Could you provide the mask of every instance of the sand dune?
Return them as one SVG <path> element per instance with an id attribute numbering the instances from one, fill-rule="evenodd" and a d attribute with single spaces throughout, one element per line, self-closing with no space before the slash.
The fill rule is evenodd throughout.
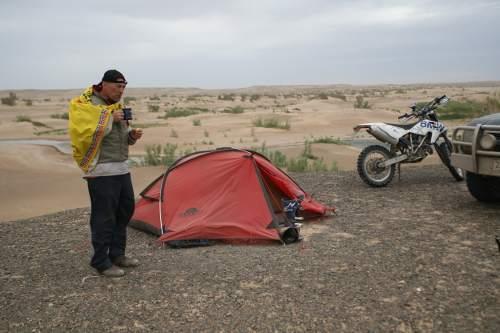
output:
<path id="1" fill-rule="evenodd" d="M 375 121 L 397 122 L 398 111 L 405 112 L 412 101 L 425 101 L 445 93 L 453 99 L 482 99 L 498 90 L 498 84 L 487 84 L 463 85 L 373 86 L 368 87 L 338 86 L 255 87 L 235 90 L 219 90 L 144 88 L 128 88 L 125 95 L 133 100 L 128 102 L 134 111 L 133 126 L 144 127 L 144 138 L 131 148 L 131 155 L 145 155 L 146 145 L 171 143 L 178 145 L 178 151 L 208 149 L 224 146 L 248 148 L 265 145 L 273 149 L 278 149 L 290 157 L 301 155 L 304 141 L 322 137 L 353 138 L 352 128 L 358 123 Z M 19 219 L 89 205 L 86 183 L 69 155 L 62 154 L 51 147 L 0 143 L 0 221 Z M 66 112 L 69 99 L 79 94 L 80 90 L 39 91 L 35 90 L 15 91 L 18 98 L 16 106 L 0 105 L 0 140 L 11 139 L 49 139 L 62 141 L 69 140 L 66 132 L 67 120 L 59 118 Z M 348 145 L 312 144 L 312 151 L 315 156 L 323 158 L 327 166 L 334 162 L 340 170 L 354 169 L 359 150 Z M 136 194 L 162 172 L 161 168 L 132 168 L 132 173 Z M 200 107 L 207 111 L 185 117 L 161 119 L 166 109 Z M 253 124 L 256 120 L 270 118 L 289 122 L 290 130 L 257 127 Z M 356 109 L 353 105 L 356 96 L 363 96 L 370 105 L 371 109 Z M 238 114 L 223 113 L 222 110 L 240 105 L 246 112 Z M 320 92 L 344 95 L 344 99 L 334 97 L 320 98 Z M 223 94 L 232 94 L 233 100 L 220 99 Z M 434 155 L 426 163 L 440 163 Z M 250 101 L 251 94 L 259 94 L 256 100 Z M 151 105 L 158 107 L 159 112 L 151 112 Z M 8 95 L 8 91 L 0 91 L 0 96 Z M 447 122 L 448 127 L 461 122 Z M 30 100 L 32 105 L 28 106 L 25 100 Z"/>

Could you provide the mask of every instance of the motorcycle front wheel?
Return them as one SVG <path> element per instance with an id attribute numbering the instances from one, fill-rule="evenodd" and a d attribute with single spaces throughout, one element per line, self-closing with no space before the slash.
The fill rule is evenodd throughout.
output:
<path id="1" fill-rule="evenodd" d="M 464 172 L 461 168 L 457 168 L 451 165 L 450 157 L 451 153 L 451 149 L 449 145 L 451 145 L 446 141 L 435 145 L 435 148 L 440 158 L 443 163 L 449 170 L 452 175 L 455 179 L 457 181 L 463 181 L 464 179 Z"/>
<path id="2" fill-rule="evenodd" d="M 372 145 L 363 149 L 358 157 L 357 166 L 358 174 L 365 183 L 373 187 L 382 187 L 390 183 L 394 176 L 395 172 L 395 166 L 394 164 L 387 167 L 381 166 L 381 163 L 393 157 L 389 150 L 384 147 L 377 145 Z"/>

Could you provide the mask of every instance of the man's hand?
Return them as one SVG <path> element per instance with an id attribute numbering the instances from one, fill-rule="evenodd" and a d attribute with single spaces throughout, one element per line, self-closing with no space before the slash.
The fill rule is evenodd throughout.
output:
<path id="1" fill-rule="evenodd" d="M 124 119 L 124 115 L 122 110 L 115 110 L 112 114 L 113 118 L 113 122 L 119 122 L 123 120 Z"/>
<path id="2" fill-rule="evenodd" d="M 130 135 L 132 139 L 137 140 L 141 138 L 143 134 L 143 130 L 140 128 L 135 128 L 130 131 Z"/>

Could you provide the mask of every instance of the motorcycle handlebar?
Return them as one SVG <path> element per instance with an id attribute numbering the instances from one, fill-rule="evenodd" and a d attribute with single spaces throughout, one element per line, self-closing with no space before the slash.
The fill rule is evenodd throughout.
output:
<path id="1" fill-rule="evenodd" d="M 406 113 L 398 117 L 398 119 L 413 117 L 421 117 L 437 108 L 436 104 L 440 104 L 440 102 L 448 96 L 444 95 L 443 96 L 434 98 L 434 99 L 418 111 L 417 111 L 410 113 Z"/>

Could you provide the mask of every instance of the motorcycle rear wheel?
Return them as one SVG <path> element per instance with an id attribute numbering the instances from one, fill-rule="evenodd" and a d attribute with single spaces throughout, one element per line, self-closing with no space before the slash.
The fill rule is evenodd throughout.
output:
<path id="1" fill-rule="evenodd" d="M 394 164 L 387 167 L 381 167 L 380 163 L 385 161 L 393 157 L 390 151 L 384 147 L 377 145 L 372 145 L 363 149 L 358 157 L 357 166 L 357 170 L 360 177 L 365 183 L 373 187 L 384 187 L 392 181 L 395 173 L 395 166 Z"/>

